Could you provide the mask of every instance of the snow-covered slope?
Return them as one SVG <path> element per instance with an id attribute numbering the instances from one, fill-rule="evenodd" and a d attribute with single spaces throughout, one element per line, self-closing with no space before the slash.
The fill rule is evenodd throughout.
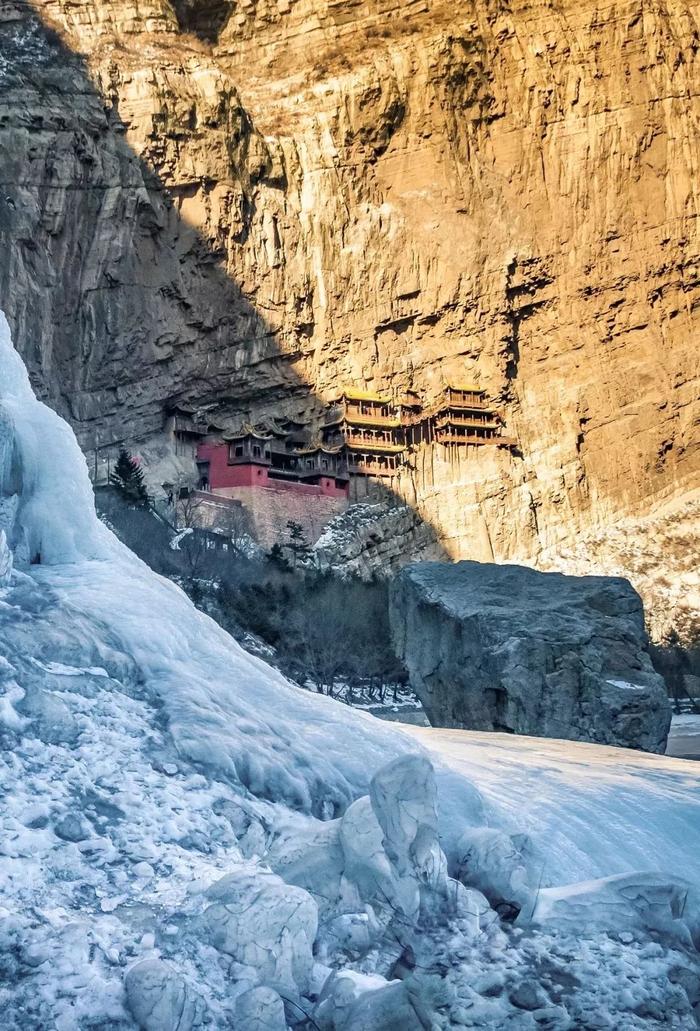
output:
<path id="1" fill-rule="evenodd" d="M 243 783 L 257 794 L 330 813 L 367 787 L 369 775 L 380 764 L 407 749 L 407 743 L 375 721 L 290 687 L 281 675 L 241 649 L 211 619 L 198 613 L 177 586 L 153 574 L 96 519 L 85 461 L 69 426 L 34 398 L 21 360 L 10 348 L 5 323 L 0 364 L 0 386 L 5 428 L 0 428 L 0 473 L 7 495 L 17 487 L 17 501 L 5 500 L 5 506 L 13 510 L 7 526 L 9 541 L 17 557 L 34 562 L 33 579 L 58 592 L 63 602 L 86 614 L 128 644 L 129 653 L 164 706 L 175 745 L 181 753 Z"/>
<path id="2" fill-rule="evenodd" d="M 69 429 L 35 398 L 0 319 L 0 922 L 0 1005 L 3 1029 L 106 1028 L 184 1031 L 197 1026 L 265 1031 L 301 1026 L 343 1031 L 455 1027 L 694 1027 L 700 912 L 696 898 L 699 777 L 695 766 L 601 749 L 477 740 L 464 736 L 444 748 L 435 772 L 422 745 L 395 727 L 298 689 L 241 649 L 174 586 L 150 572 L 96 520 L 85 462 Z M 622 872 L 623 878 L 561 891 L 563 882 Z M 601 787 L 594 807 L 587 800 L 595 777 Z"/>
<path id="3" fill-rule="evenodd" d="M 638 870 L 659 870 L 700 884 L 700 769 L 693 762 L 605 746 L 535 738 L 431 728 L 405 728 L 455 774 L 465 777 L 480 788 L 490 822 L 515 832 L 524 831 L 543 846 L 541 855 L 543 884 L 550 885 Z"/>

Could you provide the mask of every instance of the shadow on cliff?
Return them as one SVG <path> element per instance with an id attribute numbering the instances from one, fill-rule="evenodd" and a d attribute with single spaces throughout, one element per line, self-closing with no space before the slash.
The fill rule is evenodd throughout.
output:
<path id="1" fill-rule="evenodd" d="M 73 422 L 82 437 L 90 421 L 120 422 L 128 438 L 138 426 L 146 433 L 158 430 L 156 410 L 165 401 L 234 402 L 278 387 L 287 392 L 303 386 L 281 356 L 276 375 L 252 385 L 246 366 L 268 360 L 273 369 L 279 350 L 274 331 L 227 274 L 225 244 L 207 240 L 178 213 L 178 205 L 201 184 L 192 181 L 170 194 L 156 172 L 128 144 L 116 97 L 98 93 L 82 58 L 68 50 L 56 32 L 25 6 L 22 20 L 4 27 L 1 44 L 2 126 L 8 146 L 3 149 L 3 193 L 0 206 L 0 232 L 4 241 L 3 296 L 16 340 L 43 395 Z M 251 216 L 250 183 L 243 183 L 241 236 L 244 240 Z"/>
<path id="2" fill-rule="evenodd" d="M 233 416 L 288 414 L 295 406 L 319 413 L 324 405 L 293 367 L 309 343 L 312 328 L 299 319 L 297 343 L 286 338 L 283 348 L 274 328 L 226 271 L 226 241 L 208 240 L 179 213 L 178 205 L 206 184 L 197 181 L 169 190 L 154 169 L 127 143 L 116 92 L 106 95 L 96 87 L 83 57 L 71 50 L 38 10 L 24 3 L 15 20 L 0 25 L 0 132 L 5 133 L 0 211 L 0 294 L 15 340 L 41 396 L 72 423 L 88 455 L 99 430 L 101 440 L 134 442 L 160 432 L 166 406 L 188 402 L 207 410 L 212 421 Z M 254 180 L 248 168 L 241 173 L 242 195 L 238 242 L 245 243 L 255 208 L 254 186 L 272 172 L 262 164 Z M 383 497 L 394 505 L 400 500 L 386 488 Z"/>

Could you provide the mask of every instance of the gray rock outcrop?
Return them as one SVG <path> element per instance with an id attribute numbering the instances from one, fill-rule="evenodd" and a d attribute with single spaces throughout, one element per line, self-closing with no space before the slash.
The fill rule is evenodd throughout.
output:
<path id="1" fill-rule="evenodd" d="M 319 569 L 343 576 L 356 576 L 366 581 L 376 576 L 388 575 L 408 562 L 441 560 L 445 555 L 436 538 L 433 528 L 421 520 L 411 506 L 361 503 L 353 505 L 330 521 L 314 545 L 314 561 Z"/>
<path id="2" fill-rule="evenodd" d="M 670 707 L 663 680 L 653 670 L 648 652 L 641 600 L 628 582 L 622 578 L 572 577 L 516 566 L 463 562 L 454 564 L 426 563 L 405 567 L 390 589 L 392 630 L 397 651 L 407 665 L 411 681 L 433 725 L 509 732 L 603 743 L 663 752 L 670 723 Z"/>

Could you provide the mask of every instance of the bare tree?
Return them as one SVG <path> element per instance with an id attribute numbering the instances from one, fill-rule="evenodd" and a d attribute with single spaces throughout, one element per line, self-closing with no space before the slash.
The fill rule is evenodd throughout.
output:
<path id="1" fill-rule="evenodd" d="M 345 655 L 344 640 L 350 631 L 351 616 L 339 593 L 328 589 L 328 585 L 323 585 L 310 592 L 303 591 L 305 597 L 299 598 L 289 617 L 287 646 L 292 655 L 303 667 L 319 693 L 333 694 L 335 681 L 343 669 Z"/>
<path id="2" fill-rule="evenodd" d="M 383 701 L 385 685 L 397 672 L 398 663 L 391 647 L 386 590 L 383 586 L 349 582 L 331 578 L 300 579 L 286 622 L 282 624 L 280 647 L 305 669 L 319 693 L 333 693 L 336 680 L 343 678 L 351 686 L 361 682 L 367 693 Z"/>
<path id="3" fill-rule="evenodd" d="M 177 548 L 181 553 L 187 576 L 191 582 L 201 578 L 211 558 L 212 544 L 208 534 L 204 528 L 204 521 L 203 503 L 194 491 L 185 487 L 177 489 L 175 505 L 176 524 L 178 532 Z"/>
<path id="4" fill-rule="evenodd" d="M 228 502 L 217 507 L 215 522 L 217 530 L 229 539 L 234 550 L 245 554 L 250 543 L 253 539 L 253 530 L 252 523 L 249 513 L 242 503 Z"/>
<path id="5" fill-rule="evenodd" d="M 178 487 L 175 494 L 175 515 L 176 525 L 179 530 L 201 528 L 203 521 L 202 501 L 190 487 Z"/>

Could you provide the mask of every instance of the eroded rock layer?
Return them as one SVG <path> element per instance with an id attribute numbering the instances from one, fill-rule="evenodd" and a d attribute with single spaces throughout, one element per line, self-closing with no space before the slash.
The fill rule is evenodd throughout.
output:
<path id="1" fill-rule="evenodd" d="M 2 6 L 0 62 L 0 148 L 3 170 L 0 204 L 0 290 L 17 339 L 45 396 L 72 420 L 86 449 L 117 439 L 154 447 L 167 401 L 186 400 L 225 417 L 320 413 L 322 403 L 348 382 L 399 396 L 412 389 L 429 405 L 449 382 L 477 382 L 499 410 L 516 449 L 429 447 L 414 453 L 391 488 L 435 526 L 444 552 L 454 557 L 534 558 L 590 529 L 685 494 L 698 475 L 700 258 L 698 244 L 698 11 L 688 0 L 624 0 L 603 9 L 590 2 L 447 3 L 440 0 L 177 0 L 46 0 Z"/>

